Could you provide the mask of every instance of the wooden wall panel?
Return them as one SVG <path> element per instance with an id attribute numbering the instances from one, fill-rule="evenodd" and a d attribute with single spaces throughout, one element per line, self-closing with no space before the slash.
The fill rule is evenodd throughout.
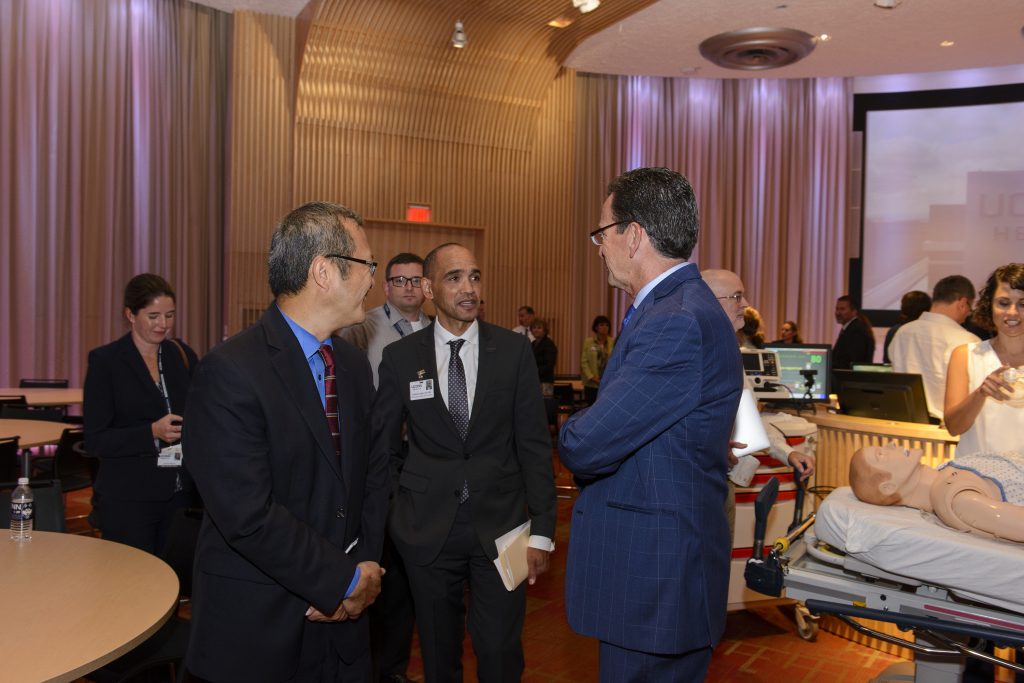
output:
<path id="1" fill-rule="evenodd" d="M 429 251 L 440 244 L 455 242 L 462 244 L 479 256 L 478 264 L 484 272 L 488 269 L 482 260 L 485 254 L 486 231 L 478 228 L 370 219 L 364 219 L 366 232 L 373 252 L 373 257 L 379 264 L 373 288 L 366 297 L 365 307 L 369 309 L 383 304 L 385 300 L 383 286 L 387 262 L 398 253 L 409 252 L 425 257 Z M 433 305 L 428 301 L 423 308 L 428 315 L 434 315 Z"/>
<path id="2" fill-rule="evenodd" d="M 267 283 L 266 262 L 271 234 L 278 220 L 294 207 L 292 180 L 293 149 L 292 136 L 294 113 L 296 21 L 288 18 L 237 11 L 234 15 L 232 46 L 232 93 L 229 120 L 229 169 L 227 222 L 225 244 L 226 259 L 224 311 L 225 323 L 224 336 L 236 333 L 252 322 L 272 299 Z"/>
<path id="3" fill-rule="evenodd" d="M 583 302 L 610 297 L 602 276 L 580 277 L 580 267 L 601 268 L 585 236 L 592 228 L 572 217 L 575 153 L 576 77 L 560 65 L 579 41 L 650 4 L 653 0 L 623 0 L 582 16 L 562 0 L 532 0 L 516 3 L 478 0 L 312 0 L 297 21 L 239 13 L 235 25 L 231 203 L 229 217 L 228 331 L 235 332 L 269 300 L 263 271 L 268 239 L 276 219 L 292 207 L 311 200 L 335 201 L 350 207 L 368 219 L 370 243 L 382 264 L 399 249 L 424 253 L 436 243 L 469 236 L 440 225 L 485 229 L 474 243 L 483 269 L 487 319 L 504 327 L 516 324 L 516 308 L 527 302 L 552 323 L 552 338 L 560 346 L 559 373 L 578 372 L 579 349 L 594 311 Z M 399 229 L 407 203 L 429 204 L 439 225 L 420 235 Z M 463 20 L 470 44 L 461 51 L 449 46 L 455 19 Z M 552 29 L 545 22 L 570 11 L 577 19 L 567 30 Z M 367 305 L 379 303 L 382 287 L 372 291 Z"/>

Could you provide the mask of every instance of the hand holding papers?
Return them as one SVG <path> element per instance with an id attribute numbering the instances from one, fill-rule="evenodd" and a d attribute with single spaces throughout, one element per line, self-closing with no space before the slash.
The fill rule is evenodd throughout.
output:
<path id="1" fill-rule="evenodd" d="M 512 592 L 528 577 L 527 551 L 530 534 L 530 520 L 504 534 L 495 540 L 498 556 L 494 563 L 507 590 Z"/>
<path id="2" fill-rule="evenodd" d="M 742 392 L 734 424 L 730 442 L 745 444 L 744 448 L 733 448 L 731 453 L 739 458 L 738 462 L 733 466 L 729 474 L 730 480 L 738 486 L 745 487 L 749 485 L 759 465 L 758 459 L 748 454 L 770 448 L 770 440 L 765 430 L 752 391 L 746 387 Z"/>

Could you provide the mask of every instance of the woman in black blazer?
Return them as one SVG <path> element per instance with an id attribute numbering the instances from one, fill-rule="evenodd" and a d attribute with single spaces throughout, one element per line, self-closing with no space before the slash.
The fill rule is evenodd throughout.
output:
<path id="1" fill-rule="evenodd" d="M 176 313 L 175 294 L 169 283 L 157 275 L 145 274 L 134 276 L 125 289 L 124 314 L 131 327 L 130 332 L 116 341 L 90 351 L 84 389 L 84 425 L 86 450 L 101 461 L 95 484 L 97 512 L 103 538 L 131 545 L 156 555 L 162 551 L 175 510 L 189 505 L 192 485 L 172 446 L 180 441 L 185 401 L 191 375 L 199 358 L 192 349 L 171 337 Z"/>

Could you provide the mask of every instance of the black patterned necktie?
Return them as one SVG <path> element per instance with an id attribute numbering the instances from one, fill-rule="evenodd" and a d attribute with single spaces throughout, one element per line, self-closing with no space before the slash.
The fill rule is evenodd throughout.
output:
<path id="1" fill-rule="evenodd" d="M 325 344 L 320 346 L 319 352 L 324 362 L 325 368 L 324 386 L 325 390 L 325 411 L 327 422 L 331 432 L 332 440 L 336 454 L 340 458 L 341 449 L 340 428 L 336 383 L 335 366 L 333 351 L 331 346 Z"/>
<path id="2" fill-rule="evenodd" d="M 448 372 L 448 408 L 451 416 L 464 442 L 468 434 L 469 412 L 467 386 L 464 365 L 459 354 L 461 347 L 465 343 L 465 339 L 454 339 L 448 342 L 451 349 L 451 355 Z M 468 481 L 464 481 L 459 496 L 460 504 L 465 502 L 469 496 Z"/>

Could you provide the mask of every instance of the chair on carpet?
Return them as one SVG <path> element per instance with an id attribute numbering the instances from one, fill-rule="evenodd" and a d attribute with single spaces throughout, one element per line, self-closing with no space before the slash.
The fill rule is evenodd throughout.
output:
<path id="1" fill-rule="evenodd" d="M 16 481 L 21 474 L 22 468 L 22 461 L 18 446 L 19 436 L 11 436 L 13 437 L 0 438 L 0 481 Z M 3 502 L 5 501 L 0 500 L 0 508 L 4 507 Z"/>
<path id="2" fill-rule="evenodd" d="M 57 379 L 41 378 L 22 378 L 19 382 L 19 388 L 60 388 L 65 389 L 69 387 L 69 380 L 61 378 Z"/>
<path id="3" fill-rule="evenodd" d="M 31 459 L 32 477 L 47 476 L 59 480 L 61 489 L 65 497 L 65 507 L 67 493 L 84 489 L 93 486 L 97 462 L 84 451 L 84 434 L 81 428 L 69 427 L 64 430 L 52 456 L 37 456 Z M 84 518 L 88 515 L 77 515 L 67 520 Z"/>
<path id="4" fill-rule="evenodd" d="M 175 614 L 153 636 L 120 658 L 89 674 L 86 678 L 97 683 L 128 683 L 133 681 L 150 680 L 145 677 L 148 673 L 163 670 L 167 672 L 173 671 L 177 683 L 185 683 L 186 677 L 184 661 L 189 637 L 190 621 Z M 167 544 L 160 556 L 169 565 L 179 577 L 179 605 L 190 597 L 192 585 L 192 568 L 196 545 L 203 515 L 202 509 L 180 509 L 172 522 Z"/>
<path id="5" fill-rule="evenodd" d="M 7 405 L 18 406 L 26 406 L 27 404 L 26 397 L 21 395 L 0 395 L 0 409 Z"/>
<path id="6" fill-rule="evenodd" d="M 0 418 L 7 419 L 40 420 L 58 422 L 62 422 L 64 418 L 64 409 L 57 407 L 37 407 L 25 405 L 10 404 L 0 405 Z"/>

